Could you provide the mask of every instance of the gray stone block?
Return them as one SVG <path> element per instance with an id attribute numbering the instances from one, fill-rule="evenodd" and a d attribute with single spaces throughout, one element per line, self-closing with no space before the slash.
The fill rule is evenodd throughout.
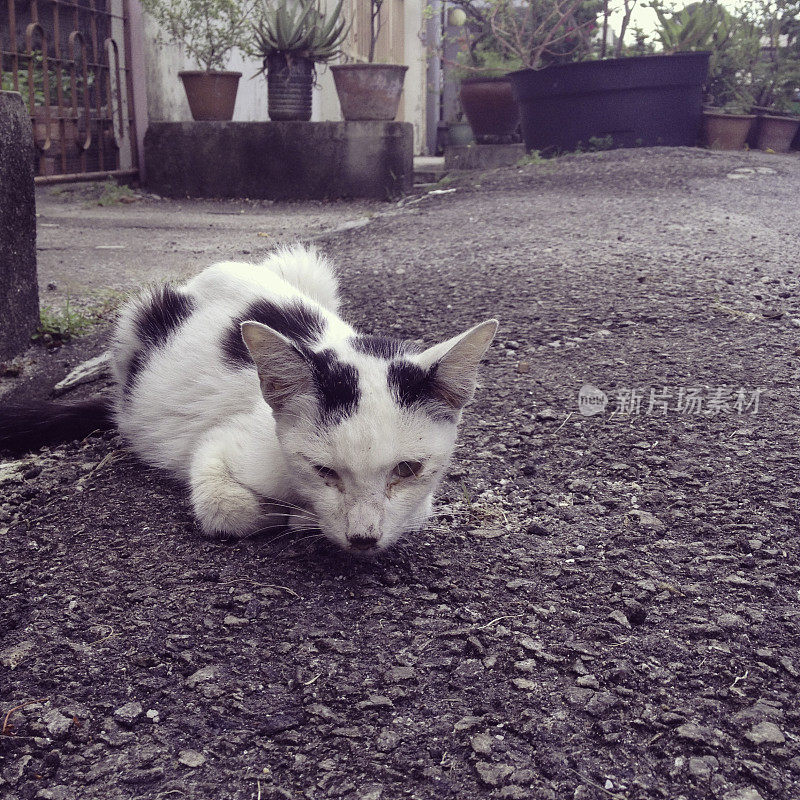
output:
<path id="1" fill-rule="evenodd" d="M 242 197 L 279 200 L 319 199 L 346 197 L 392 198 L 410 192 L 413 186 L 413 126 L 407 122 L 179 122 L 150 124 L 145 137 L 145 156 L 149 190 L 166 196 L 215 197 L 221 198 Z"/>
<path id="2" fill-rule="evenodd" d="M 452 170 L 487 169 L 515 165 L 520 159 L 526 155 L 524 144 L 484 144 L 472 143 L 464 146 L 449 146 L 445 148 L 445 169 Z"/>
<path id="3" fill-rule="evenodd" d="M 36 263 L 36 224 L 33 164 L 34 160 L 33 137 L 30 121 L 20 95 L 12 92 L 0 92 L 0 359 L 14 356 L 27 346 L 39 320 L 39 305 Z"/>

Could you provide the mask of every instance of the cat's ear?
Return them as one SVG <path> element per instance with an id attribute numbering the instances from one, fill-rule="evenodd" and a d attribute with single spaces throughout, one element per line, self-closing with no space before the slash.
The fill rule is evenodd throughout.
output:
<path id="1" fill-rule="evenodd" d="M 446 404 L 456 409 L 460 409 L 473 398 L 476 386 L 478 365 L 495 336 L 499 321 L 492 319 L 481 323 L 447 341 L 431 347 L 418 356 L 416 360 L 423 368 L 430 369 L 435 368 L 433 372 L 433 393 Z"/>
<path id="2" fill-rule="evenodd" d="M 292 398 L 313 393 L 313 380 L 308 362 L 289 340 L 269 327 L 257 322 L 250 321 L 241 323 L 241 334 L 258 371 L 262 393 L 266 401 L 278 415 Z"/>

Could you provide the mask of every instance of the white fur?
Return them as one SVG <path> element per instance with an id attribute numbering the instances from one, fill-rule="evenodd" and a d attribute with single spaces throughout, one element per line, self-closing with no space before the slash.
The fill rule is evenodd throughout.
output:
<path id="1" fill-rule="evenodd" d="M 432 496 L 449 461 L 456 438 L 456 423 L 437 421 L 425 413 L 400 407 L 388 390 L 386 361 L 355 350 L 347 340 L 356 334 L 338 315 L 337 280 L 328 262 L 312 249 L 296 247 L 277 251 L 260 265 L 228 262 L 209 267 L 179 289 L 195 302 L 194 312 L 164 343 L 150 354 L 130 393 L 122 391 L 127 370 L 139 345 L 134 318 L 147 293 L 121 312 L 112 350 L 116 377 L 115 416 L 119 429 L 144 461 L 172 472 L 189 486 L 194 512 L 205 534 L 243 536 L 276 527 L 287 521 L 266 502 L 271 499 L 291 504 L 297 511 L 289 523 L 295 527 L 317 527 L 347 550 L 355 539 L 371 538 L 381 550 L 405 532 L 420 527 L 430 515 Z M 299 396 L 277 413 L 266 404 L 255 367 L 232 368 L 222 358 L 221 337 L 250 303 L 260 297 L 276 301 L 299 299 L 326 319 L 325 337 L 312 349 L 333 349 L 339 360 L 358 368 L 361 399 L 355 412 L 333 425 L 321 426 L 315 421 L 311 399 Z M 414 358 L 424 367 L 448 354 L 469 332 Z M 391 472 L 400 461 L 419 461 L 426 465 L 421 476 L 397 481 Z M 463 367 L 451 366 L 471 397 L 477 361 L 473 355 Z M 339 473 L 336 482 L 326 481 L 314 467 L 320 464 Z M 494 335 L 495 323 L 490 334 L 480 334 L 478 360 Z"/>

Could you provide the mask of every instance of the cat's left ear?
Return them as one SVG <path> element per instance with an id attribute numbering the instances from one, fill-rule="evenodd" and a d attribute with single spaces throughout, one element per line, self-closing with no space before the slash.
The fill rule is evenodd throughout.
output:
<path id="1" fill-rule="evenodd" d="M 475 326 L 463 333 L 426 350 L 414 360 L 425 369 L 435 368 L 432 390 L 435 395 L 452 408 L 460 409 L 473 398 L 476 386 L 478 366 L 495 335 L 499 324 L 497 320 L 490 319 Z"/>

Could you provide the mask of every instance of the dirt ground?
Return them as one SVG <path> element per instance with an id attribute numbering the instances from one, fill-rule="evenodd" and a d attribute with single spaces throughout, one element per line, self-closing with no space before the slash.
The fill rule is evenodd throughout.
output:
<path id="1" fill-rule="evenodd" d="M 374 561 L 351 560 L 324 544 L 278 534 L 229 544 L 199 539 L 181 488 L 135 460 L 110 433 L 0 464 L 0 800 L 268 799 L 529 798 L 537 800 L 795 800 L 800 797 L 800 622 L 798 388 L 800 373 L 800 162 L 796 157 L 677 149 L 592 154 L 457 179 L 441 188 L 456 191 L 407 202 L 403 211 L 329 238 L 324 246 L 341 267 L 347 317 L 364 330 L 437 341 L 489 316 L 500 317 L 501 331 L 487 358 L 478 397 L 465 415 L 460 443 L 430 527 Z M 38 357 L 52 377 L 103 346 L 97 334 Z M 23 370 L 10 397 L 46 391 Z"/>

